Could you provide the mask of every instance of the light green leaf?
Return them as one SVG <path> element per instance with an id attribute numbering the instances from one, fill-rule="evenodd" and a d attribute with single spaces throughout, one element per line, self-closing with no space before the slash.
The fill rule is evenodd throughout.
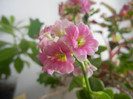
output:
<path id="1" fill-rule="evenodd" d="M 111 99 L 111 97 L 106 93 L 102 91 L 97 91 L 99 92 L 93 92 L 93 93 L 94 98 L 92 99 Z M 119 99 L 119 98 L 118 97 L 118 99 Z"/>
<path id="2" fill-rule="evenodd" d="M 108 94 L 111 98 L 112 99 L 114 99 L 114 94 L 112 90 L 110 89 L 105 89 L 104 92 Z"/>
<path id="3" fill-rule="evenodd" d="M 15 19 L 14 16 L 10 16 L 10 19 L 11 23 L 14 23 Z"/>

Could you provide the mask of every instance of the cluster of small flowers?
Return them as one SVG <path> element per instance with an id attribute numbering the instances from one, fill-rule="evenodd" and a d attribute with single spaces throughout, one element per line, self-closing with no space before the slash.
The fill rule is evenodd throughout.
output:
<path id="1" fill-rule="evenodd" d="M 59 14 L 61 17 L 61 19 L 67 18 L 68 20 L 72 20 L 74 16 L 76 16 L 76 19 L 77 23 L 82 20 L 81 18 L 81 14 L 89 13 L 90 8 L 91 4 L 95 3 L 90 0 L 67 0 L 67 2 L 63 3 L 62 2 L 59 6 Z M 76 15 L 74 15 L 75 13 Z"/>
<path id="2" fill-rule="evenodd" d="M 87 59 L 87 55 L 91 55 L 94 54 L 98 46 L 98 43 L 93 37 L 89 30 L 88 26 L 82 23 L 77 26 L 67 20 L 64 20 L 60 21 L 56 21 L 54 25 L 47 27 L 46 27 L 41 31 L 39 36 L 38 37 L 38 38 L 40 41 L 38 45 L 39 48 L 40 46 L 41 52 L 38 56 L 39 59 L 43 65 L 43 71 L 47 71 L 48 73 L 52 75 L 54 71 L 55 72 L 62 74 L 65 74 L 70 73 L 74 71 L 74 67 L 73 63 L 75 62 L 75 57 L 74 59 L 73 55 L 80 61 L 84 61 Z M 92 68 L 93 66 L 90 67 L 91 71 L 91 72 L 97 69 Z"/>

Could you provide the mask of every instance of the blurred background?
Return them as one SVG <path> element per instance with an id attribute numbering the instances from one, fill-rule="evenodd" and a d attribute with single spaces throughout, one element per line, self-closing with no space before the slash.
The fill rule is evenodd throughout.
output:
<path id="1" fill-rule="evenodd" d="M 42 28 L 45 26 L 51 25 L 55 23 L 55 21 L 60 19 L 58 12 L 58 6 L 61 2 L 65 2 L 67 0 L 0 0 L 0 17 L 5 16 L 8 18 L 11 16 L 14 16 L 15 18 L 15 22 L 22 21 L 21 25 L 28 25 L 30 22 L 30 18 L 34 19 L 38 18 L 40 21 L 41 22 L 45 23 L 44 24 Z M 27 99 L 36 99 L 42 95 L 44 93 L 46 93 L 50 91 L 51 90 L 49 87 L 45 87 L 37 82 L 37 79 L 42 69 L 41 68 L 38 64 L 33 61 L 28 57 L 24 55 L 21 55 L 21 58 L 28 61 L 30 65 L 28 66 L 24 66 L 21 73 L 19 75 L 15 69 L 13 64 L 12 63 L 10 67 L 11 69 L 11 77 L 9 77 L 9 79 L 11 82 L 15 80 L 16 84 L 16 87 L 14 97 L 19 95 L 23 93 L 26 93 L 27 95 Z M 108 15 L 112 14 L 103 6 L 99 4 L 102 2 L 104 2 L 108 4 L 113 7 L 116 11 L 118 13 L 124 4 L 128 2 L 128 0 L 95 0 L 96 2 L 95 8 L 100 8 L 101 10 L 101 12 L 99 13 L 107 13 Z M 9 42 L 14 42 L 13 37 L 12 39 L 11 35 L 5 35 L 4 33 L 0 33 L 0 40 L 6 41 Z M 101 36 L 98 35 L 100 34 L 95 33 L 94 35 L 94 39 L 95 38 L 99 41 L 100 45 L 105 45 Z M 100 15 L 101 14 L 97 14 L 92 17 L 95 19 L 99 22 L 103 21 L 100 19 Z M 104 55 L 103 60 L 108 58 L 109 57 L 107 52 L 103 52 L 105 53 L 101 53 Z M 76 94 L 70 93 L 69 94 L 64 97 L 67 97 L 68 99 L 68 96 L 74 99 L 77 99 L 72 96 Z M 98 29 L 101 27 L 95 26 L 94 27 L 93 25 L 92 30 Z M 103 35 L 106 37 L 108 35 L 108 32 L 106 28 L 102 31 L 107 32 L 107 34 Z M 24 34 L 28 32 L 27 30 L 23 29 L 20 31 L 24 33 Z M 32 41 L 30 38 L 25 36 L 24 38 L 30 41 Z M 22 36 L 23 35 L 17 34 L 20 39 Z M 17 44 L 19 41 L 17 38 L 16 40 Z"/>

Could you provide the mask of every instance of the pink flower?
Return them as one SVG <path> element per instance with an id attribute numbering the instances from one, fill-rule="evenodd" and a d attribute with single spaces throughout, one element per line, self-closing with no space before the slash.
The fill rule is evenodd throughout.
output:
<path id="1" fill-rule="evenodd" d="M 74 69 L 74 68 L 73 64 L 75 60 L 74 59 L 71 55 L 63 52 L 60 48 L 58 44 L 59 43 L 53 42 L 51 41 L 48 45 L 47 43 L 47 47 L 46 45 L 42 53 L 41 52 L 38 56 L 39 59 L 42 63 L 44 65 L 42 69 L 44 70 L 42 71 L 47 71 L 48 73 L 52 75 L 54 73 L 52 72 L 57 72 L 62 74 L 71 73 Z"/>
<path id="2" fill-rule="evenodd" d="M 90 33 L 89 29 L 87 25 L 81 23 L 78 27 L 79 33 L 78 38 L 76 40 L 78 43 L 78 49 L 77 47 L 74 51 L 75 56 L 81 61 L 82 61 L 86 60 L 87 56 L 87 55 L 91 55 L 95 53 L 98 46 L 98 43 L 93 37 Z"/>
<path id="3" fill-rule="evenodd" d="M 95 66 L 91 65 L 90 65 L 86 67 L 86 71 L 88 78 L 92 76 L 93 75 L 93 71 L 96 71 L 97 69 Z M 76 67 L 74 70 L 73 75 L 76 76 L 83 76 L 83 72 L 81 68 L 82 67 Z"/>
<path id="4" fill-rule="evenodd" d="M 69 26 L 70 27 L 66 28 L 66 32 L 67 34 L 61 37 L 58 42 L 59 42 L 59 44 L 62 49 L 66 46 L 67 50 L 65 51 L 69 52 L 73 52 L 76 57 L 77 57 L 79 61 L 83 61 L 86 60 L 87 56 L 87 55 L 91 55 L 94 54 L 98 46 L 98 43 L 93 37 L 90 33 L 88 26 L 81 23 L 77 28 L 74 24 Z"/>
<path id="5" fill-rule="evenodd" d="M 72 24 L 71 22 L 65 19 L 61 21 L 56 21 L 54 25 L 52 26 L 51 30 L 52 34 L 56 35 L 56 36 L 60 37 L 65 34 L 66 34 L 65 30 L 68 26 Z"/>

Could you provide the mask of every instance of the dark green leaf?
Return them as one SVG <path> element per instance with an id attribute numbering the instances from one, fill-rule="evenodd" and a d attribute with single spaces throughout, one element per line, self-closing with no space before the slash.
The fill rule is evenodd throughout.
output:
<path id="1" fill-rule="evenodd" d="M 36 47 L 38 45 L 34 42 L 30 41 L 28 42 L 29 44 L 30 49 L 31 47 L 32 53 L 34 53 L 36 55 L 38 55 L 39 51 Z"/>
<path id="2" fill-rule="evenodd" d="M 34 19 L 30 19 L 30 25 L 29 29 L 28 34 L 31 38 L 35 38 L 35 35 L 39 35 L 40 29 L 43 24 L 44 23 L 41 23 L 38 19 L 32 20 Z"/>
<path id="3" fill-rule="evenodd" d="M 80 90 L 76 92 L 76 97 L 77 95 L 78 99 L 96 99 L 94 98 L 93 98 L 92 94 L 90 94 L 85 90 Z"/>
<path id="4" fill-rule="evenodd" d="M 9 44 L 11 43 L 9 43 L 4 41 L 0 41 L 0 49 L 5 46 Z"/>
<path id="5" fill-rule="evenodd" d="M 22 52 L 26 52 L 28 50 L 29 46 L 28 40 L 27 42 L 25 39 L 22 39 L 20 43 L 20 47 Z"/>
<path id="6" fill-rule="evenodd" d="M 89 79 L 90 85 L 92 90 L 95 91 L 103 91 L 104 90 L 104 86 L 101 80 L 100 80 L 96 78 L 92 77 L 90 78 Z"/>
<path id="7" fill-rule="evenodd" d="M 98 52 L 97 50 L 96 54 L 101 54 L 101 52 L 105 52 L 103 51 L 107 50 L 107 47 L 103 46 L 99 46 L 98 48 Z"/>
<path id="8" fill-rule="evenodd" d="M 114 94 L 112 90 L 110 89 L 105 89 L 104 92 L 108 94 L 111 98 L 112 99 L 114 99 Z"/>
<path id="9" fill-rule="evenodd" d="M 9 58 L 3 61 L 0 61 L 0 75 L 2 74 L 6 74 L 4 75 L 8 76 L 10 75 L 10 68 L 9 67 L 13 59 L 13 57 Z"/>
<path id="10" fill-rule="evenodd" d="M 8 48 L 1 50 L 0 51 L 0 61 L 3 61 L 13 56 L 18 52 L 16 47 L 11 47 L 13 48 Z"/>
<path id="11" fill-rule="evenodd" d="M 126 88 L 130 89 L 128 90 L 133 90 L 133 83 L 132 86 L 129 84 L 127 83 L 123 84 L 127 87 Z"/>
<path id="12" fill-rule="evenodd" d="M 114 99 L 131 99 L 128 95 L 122 94 L 115 94 L 114 97 Z"/>
<path id="13" fill-rule="evenodd" d="M 37 81 L 41 84 L 44 84 L 45 86 L 50 85 L 51 87 L 55 87 L 55 86 L 60 84 L 60 82 L 58 78 L 54 77 L 53 77 L 46 72 L 42 73 L 41 73 Z"/>
<path id="14" fill-rule="evenodd" d="M 92 59 L 90 60 L 91 64 L 92 64 L 97 67 L 99 67 L 100 66 L 102 61 L 101 58 L 94 58 L 96 59 Z"/>
<path id="15" fill-rule="evenodd" d="M 2 16 L 1 21 L 3 24 L 8 24 L 9 26 L 10 23 L 8 19 L 4 16 Z"/>
<path id="16" fill-rule="evenodd" d="M 15 68 L 18 73 L 20 73 L 22 71 L 23 67 L 23 61 L 18 57 L 17 57 L 14 63 Z"/>
<path id="17" fill-rule="evenodd" d="M 76 88 L 81 88 L 86 87 L 85 80 L 82 76 L 76 76 L 78 77 L 73 77 L 72 82 L 70 84 L 69 91 L 71 91 L 75 88 L 78 87 Z"/>
<path id="18" fill-rule="evenodd" d="M 39 65 L 42 66 L 41 62 L 40 62 L 37 57 L 33 52 L 32 54 L 28 54 L 29 57 L 35 62 Z"/>

